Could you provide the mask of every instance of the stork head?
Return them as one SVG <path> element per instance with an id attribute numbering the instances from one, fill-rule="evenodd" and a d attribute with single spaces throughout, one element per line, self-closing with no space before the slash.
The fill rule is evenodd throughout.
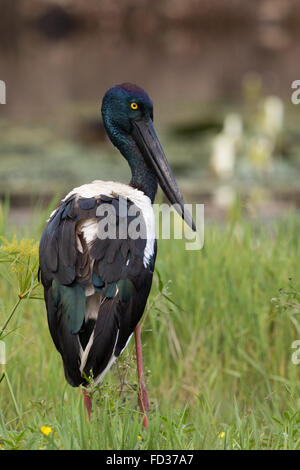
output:
<path id="1" fill-rule="evenodd" d="M 105 128 L 113 144 L 118 148 L 128 161 L 130 166 L 136 173 L 140 172 L 142 177 L 146 178 L 153 175 L 161 187 L 166 196 L 170 202 L 185 221 L 193 230 L 197 230 L 189 212 L 184 209 L 184 199 L 178 187 L 155 130 L 153 123 L 153 104 L 147 93 L 141 88 L 136 85 L 129 83 L 125 83 L 113 87 L 108 90 L 104 96 L 102 103 L 102 115 Z M 145 171 L 147 168 L 149 172 Z"/>

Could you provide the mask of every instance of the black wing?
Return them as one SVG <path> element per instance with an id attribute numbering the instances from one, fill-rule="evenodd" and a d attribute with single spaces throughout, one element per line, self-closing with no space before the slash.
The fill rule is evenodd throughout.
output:
<path id="1" fill-rule="evenodd" d="M 40 274 L 44 289 L 49 328 L 54 342 L 63 359 L 66 379 L 73 386 L 79 386 L 92 373 L 94 378 L 98 377 L 107 367 L 111 358 L 120 354 L 143 313 L 151 286 L 156 253 L 156 241 L 153 256 L 146 268 L 143 261 L 146 240 L 141 238 L 133 239 L 128 236 L 128 226 L 135 217 L 142 215 L 137 211 L 130 211 L 136 215 L 128 218 L 128 210 L 133 203 L 127 199 L 120 202 L 120 197 L 101 196 L 90 198 L 84 198 L 74 195 L 62 202 L 50 219 L 43 233 L 40 244 Z M 103 233 L 95 234 L 92 240 L 86 238 L 87 226 L 99 227 L 99 222 L 104 221 L 105 214 L 99 215 L 99 206 L 115 208 L 114 209 L 115 239 L 105 238 Z"/>

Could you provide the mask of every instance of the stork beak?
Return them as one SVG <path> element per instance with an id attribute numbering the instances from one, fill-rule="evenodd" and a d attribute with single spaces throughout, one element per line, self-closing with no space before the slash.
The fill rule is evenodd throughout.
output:
<path id="1" fill-rule="evenodd" d="M 184 206 L 184 200 L 181 192 L 178 187 L 175 179 L 155 130 L 152 120 L 150 118 L 133 122 L 133 127 L 132 136 L 137 144 L 148 166 L 153 169 L 160 185 L 163 191 L 170 202 L 175 208 L 178 213 L 192 230 L 196 231 L 196 227 L 193 221 L 190 213 Z"/>

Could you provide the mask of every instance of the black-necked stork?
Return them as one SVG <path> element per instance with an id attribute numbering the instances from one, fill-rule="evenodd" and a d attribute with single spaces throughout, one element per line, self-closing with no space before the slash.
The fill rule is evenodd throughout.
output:
<path id="1" fill-rule="evenodd" d="M 129 163 L 132 175 L 129 185 L 98 180 L 73 189 L 62 201 L 58 207 L 51 215 L 40 241 L 39 261 L 50 332 L 55 345 L 62 357 L 66 379 L 71 386 L 88 385 L 90 375 L 94 378 L 94 383 L 98 384 L 124 349 L 135 331 L 139 386 L 139 405 L 144 417 L 144 424 L 147 428 L 148 399 L 145 386 L 143 371 L 139 322 L 144 310 L 151 286 L 156 255 L 155 221 L 152 207 L 159 183 L 166 196 L 190 227 L 195 230 L 191 216 L 184 208 L 184 200 L 175 180 L 153 126 L 153 108 L 152 101 L 144 90 L 133 84 L 126 83 L 110 88 L 104 96 L 101 109 L 104 126 L 110 139 Z M 131 236 L 130 225 L 138 218 L 146 236 Z M 91 399 L 85 390 L 84 401 L 89 417 L 91 410 Z M 115 217 L 109 217 L 109 222 L 103 225 L 110 208 Z M 107 236 L 108 228 L 113 229 L 114 236 Z M 138 233 L 142 234 L 143 230 L 139 227 Z"/>

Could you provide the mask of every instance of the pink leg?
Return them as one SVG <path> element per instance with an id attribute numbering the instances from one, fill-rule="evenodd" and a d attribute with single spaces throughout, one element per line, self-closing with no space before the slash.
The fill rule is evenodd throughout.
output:
<path id="1" fill-rule="evenodd" d="M 141 339 L 141 332 L 139 323 L 138 323 L 135 330 L 135 340 L 136 348 L 137 364 L 137 368 L 139 384 L 138 398 L 138 402 L 140 409 L 144 416 L 143 423 L 144 427 L 148 430 L 148 414 L 149 402 L 147 393 L 145 383 L 143 368 L 142 354 Z"/>
<path id="2" fill-rule="evenodd" d="M 86 414 L 87 414 L 89 421 L 91 420 L 92 402 L 92 401 L 91 397 L 90 397 L 85 389 L 83 389 L 83 395 L 84 401 L 85 413 L 86 411 L 85 418 L 86 421 Z"/>

